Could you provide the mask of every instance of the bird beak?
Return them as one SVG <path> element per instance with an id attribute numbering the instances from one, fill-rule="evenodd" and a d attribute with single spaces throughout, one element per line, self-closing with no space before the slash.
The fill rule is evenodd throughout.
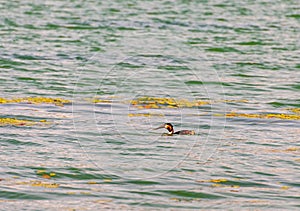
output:
<path id="1" fill-rule="evenodd" d="M 160 125 L 159 127 L 152 129 L 155 130 L 162 128 L 165 128 L 165 124 Z"/>

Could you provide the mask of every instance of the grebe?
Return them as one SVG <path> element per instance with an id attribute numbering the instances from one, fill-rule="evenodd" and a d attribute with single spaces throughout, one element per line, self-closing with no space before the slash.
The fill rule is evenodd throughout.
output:
<path id="1" fill-rule="evenodd" d="M 170 123 L 164 123 L 164 124 L 160 126 L 157 128 L 155 128 L 155 130 L 157 129 L 164 128 L 168 130 L 168 133 L 165 135 L 171 135 L 175 134 L 184 135 L 195 135 L 195 131 L 193 130 L 183 130 L 174 132 L 173 125 Z"/>

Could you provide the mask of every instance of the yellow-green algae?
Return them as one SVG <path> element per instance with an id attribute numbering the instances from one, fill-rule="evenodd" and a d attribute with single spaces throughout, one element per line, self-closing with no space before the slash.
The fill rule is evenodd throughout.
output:
<path id="1" fill-rule="evenodd" d="M 59 186 L 59 184 L 55 183 L 48 183 L 37 180 L 33 180 L 35 181 L 27 181 L 17 182 L 16 185 L 28 185 L 36 187 L 52 188 L 58 188 Z"/>
<path id="2" fill-rule="evenodd" d="M 252 118 L 256 118 L 267 119 L 274 118 L 279 119 L 296 120 L 300 120 L 300 115 L 298 114 L 287 114 L 279 113 L 281 114 L 274 113 L 260 114 L 256 114 L 238 113 L 233 112 L 225 114 L 226 117 L 231 118 L 235 117 Z"/>
<path id="3" fill-rule="evenodd" d="M 57 106 L 63 106 L 64 104 L 71 103 L 71 101 L 66 99 L 59 98 L 41 97 L 26 97 L 22 98 L 14 98 L 10 99 L 6 98 L 0 98 L 0 104 L 15 103 L 24 103 L 41 104 L 53 104 Z"/>
<path id="4" fill-rule="evenodd" d="M 113 103 L 113 101 L 108 99 L 100 99 L 95 98 L 91 99 L 85 99 L 89 102 L 94 103 Z"/>
<path id="5" fill-rule="evenodd" d="M 197 107 L 214 103 L 246 103 L 249 101 L 245 99 L 237 100 L 227 100 L 211 101 L 207 100 L 207 101 L 198 100 L 190 101 L 186 99 L 163 98 L 157 97 L 153 97 L 145 96 L 126 102 L 125 101 L 122 103 L 130 104 L 134 106 L 139 109 L 152 109 L 175 108 L 190 108 Z M 253 114 L 239 113 L 231 112 L 224 115 L 229 118 L 236 118 L 240 117 L 247 118 L 256 118 L 267 119 L 274 118 L 279 119 L 296 120 L 300 119 L 300 108 L 289 108 L 285 110 L 295 113 L 293 114 L 276 113 L 258 114 Z M 94 103 L 113 103 L 113 101 L 109 99 L 95 99 L 89 100 Z M 131 113 L 127 115 L 130 117 L 136 117 L 140 116 L 148 117 L 155 116 L 157 115 L 149 113 L 143 114 L 135 114 Z M 223 116 L 224 114 L 214 114 L 217 116 Z"/>
<path id="6" fill-rule="evenodd" d="M 177 100 L 173 98 L 168 98 L 150 97 L 141 97 L 130 101 L 130 104 L 135 106 L 140 109 L 149 109 L 168 108 L 189 108 L 196 107 L 209 104 L 211 103 L 208 101 L 202 101 L 198 100 L 190 101 L 186 99 L 179 99 Z"/>
<path id="7" fill-rule="evenodd" d="M 195 107 L 203 105 L 210 104 L 210 101 L 202 101 L 198 100 L 190 101 L 186 99 L 163 98 L 157 97 L 153 97 L 146 96 L 142 97 L 139 97 L 139 98 L 128 101 L 123 101 L 121 100 L 117 102 L 119 102 L 132 105 L 139 109 L 151 109 L 172 108 L 178 108 L 189 107 L 187 108 Z M 94 103 L 113 103 L 112 97 L 106 99 L 95 98 L 91 99 L 85 99 L 89 102 Z"/>
<path id="8" fill-rule="evenodd" d="M 56 176 L 56 173 L 52 172 L 46 172 L 46 170 L 37 170 L 36 174 L 37 172 L 37 176 L 38 175 L 45 179 L 50 179 L 55 176 Z"/>
<path id="9" fill-rule="evenodd" d="M 210 100 L 191 100 L 193 101 L 186 99 L 178 99 L 166 97 L 156 97 L 144 96 L 128 101 L 120 101 L 121 103 L 130 104 L 134 106 L 139 109 L 152 109 L 173 108 L 188 108 L 197 107 L 214 103 L 247 103 L 248 101 L 244 99 L 240 100 L 218 100 L 214 101 Z M 95 98 L 91 99 L 87 99 L 87 101 L 94 103 L 113 103 L 112 98 L 114 97 L 110 97 L 105 99 Z"/>
<path id="10" fill-rule="evenodd" d="M 117 100 L 121 103 L 130 104 L 138 109 L 153 109 L 176 108 L 190 108 L 197 107 L 214 103 L 246 103 L 249 101 L 245 99 L 239 100 L 217 100 L 213 101 L 209 100 L 195 100 L 191 101 L 186 99 L 179 99 L 164 97 L 157 97 L 144 96 L 128 101 Z M 231 112 L 224 115 L 227 117 L 230 118 L 242 118 L 258 118 L 267 119 L 271 118 L 293 120 L 300 120 L 300 108 L 288 108 L 284 110 L 287 110 L 293 114 L 276 113 L 258 114 L 251 114 Z M 21 98 L 14 98 L 10 99 L 6 98 L 0 98 L 0 104 L 11 103 L 27 103 L 40 104 L 44 103 L 49 104 L 53 104 L 57 106 L 62 106 L 65 104 L 72 103 L 72 101 L 65 99 L 60 98 L 40 97 L 25 97 Z M 2 118 L 0 121 L 0 125 L 32 125 L 37 123 L 27 120 L 20 120 L 16 119 Z M 90 99 L 86 99 L 87 102 L 94 103 L 113 103 L 113 99 L 117 96 L 111 96 L 105 99 L 96 98 Z M 156 114 L 132 114 L 128 114 L 129 117 L 144 116 L 148 117 L 152 116 L 156 116 Z M 215 114 L 222 116 L 225 114 Z"/>
<path id="11" fill-rule="evenodd" d="M 130 113 L 129 112 L 128 117 L 161 117 L 165 116 L 163 114 L 155 113 Z"/>
<path id="12" fill-rule="evenodd" d="M 299 114 L 300 114 L 300 108 L 290 108 L 286 109 L 294 113 Z"/>
<path id="13" fill-rule="evenodd" d="M 8 125 L 15 126 L 31 126 L 43 124 L 47 124 L 50 123 L 45 120 L 36 121 L 20 119 L 12 118 L 0 118 L 0 126 L 10 126 Z"/>

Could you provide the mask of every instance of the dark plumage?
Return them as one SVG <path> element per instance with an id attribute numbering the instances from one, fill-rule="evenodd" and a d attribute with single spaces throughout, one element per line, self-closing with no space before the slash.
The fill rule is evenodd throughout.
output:
<path id="1" fill-rule="evenodd" d="M 180 135 L 195 135 L 195 131 L 193 130 L 183 130 L 174 132 L 174 129 L 172 124 L 170 123 L 164 123 L 164 124 L 158 127 L 159 128 L 154 128 L 157 129 L 164 128 L 168 130 L 168 134 L 167 135 L 179 134 Z"/>

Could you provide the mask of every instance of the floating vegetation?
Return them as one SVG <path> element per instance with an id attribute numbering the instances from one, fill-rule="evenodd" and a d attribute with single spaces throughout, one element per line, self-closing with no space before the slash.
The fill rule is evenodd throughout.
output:
<path id="1" fill-rule="evenodd" d="M 267 119 L 274 118 L 278 119 L 295 120 L 300 120 L 300 115 L 298 114 L 281 114 L 283 113 L 278 114 L 274 113 L 262 114 L 252 114 L 240 113 L 230 112 L 232 113 L 227 113 L 225 116 L 229 118 L 237 117 L 248 118 L 254 118 Z"/>
<path id="2" fill-rule="evenodd" d="M 0 104 L 15 103 L 20 103 L 37 104 L 53 104 L 57 106 L 64 106 L 62 105 L 71 103 L 71 101 L 66 99 L 59 98 L 55 98 L 39 97 L 27 97 L 23 98 L 14 98 L 10 99 L 4 98 L 0 98 Z"/>
<path id="3" fill-rule="evenodd" d="M 31 183 L 31 186 L 35 186 L 49 188 L 58 188 L 59 186 L 59 184 L 55 183 L 45 183 L 40 181 L 36 181 L 36 182 Z"/>
<path id="4" fill-rule="evenodd" d="M 110 104 L 118 102 L 113 100 L 115 99 L 119 99 L 122 102 L 117 96 L 113 96 L 113 95 L 111 96 L 107 96 L 104 98 L 95 97 L 93 98 L 86 98 L 85 100 L 88 102 L 96 104 L 99 103 L 101 103 Z"/>
<path id="5" fill-rule="evenodd" d="M 227 179 L 221 178 L 220 179 L 216 179 L 206 180 L 197 180 L 197 182 L 204 183 L 224 183 L 228 181 Z"/>
<path id="6" fill-rule="evenodd" d="M 117 101 L 126 104 L 130 104 L 138 108 L 139 109 L 152 109 L 173 108 L 190 108 L 197 107 L 210 104 L 223 103 L 248 103 L 249 101 L 245 99 L 235 100 L 193 100 L 191 101 L 187 99 L 178 99 L 167 97 L 166 98 L 162 97 L 156 97 L 145 96 L 134 99 L 130 101 L 121 101 L 123 100 Z M 85 99 L 89 102 L 94 103 L 106 103 L 110 104 L 115 102 L 112 99 L 117 97 L 111 97 L 104 99 L 97 98 L 89 99 Z"/>
<path id="7" fill-rule="evenodd" d="M 288 186 L 281 186 L 282 191 L 283 190 L 287 190 L 291 188 Z"/>
<path id="8" fill-rule="evenodd" d="M 209 180 L 209 182 L 218 183 L 223 183 L 229 181 L 226 179 L 220 178 L 222 179 L 213 179 Z"/>
<path id="9" fill-rule="evenodd" d="M 55 176 L 56 176 L 56 173 L 52 172 L 47 172 L 44 170 L 37 170 L 37 175 L 39 175 L 43 178 L 46 179 L 50 179 Z"/>
<path id="10" fill-rule="evenodd" d="M 287 152 L 293 152 L 300 151 L 300 147 L 291 147 L 284 150 Z"/>
<path id="11" fill-rule="evenodd" d="M 68 191 L 70 192 L 66 192 L 66 194 L 71 195 L 91 195 L 91 193 L 89 192 L 79 191 L 81 192 L 76 192 Z"/>
<path id="12" fill-rule="evenodd" d="M 128 117 L 161 117 L 165 116 L 163 114 L 153 113 L 130 113 L 129 112 Z"/>
<path id="13" fill-rule="evenodd" d="M 299 114 L 300 114 L 300 108 L 290 108 L 286 109 L 294 113 Z"/>
<path id="14" fill-rule="evenodd" d="M 204 105 L 210 104 L 210 102 L 208 101 L 199 101 L 201 100 L 190 101 L 186 99 L 179 99 L 177 100 L 173 98 L 169 98 L 149 97 L 140 97 L 140 98 L 133 100 L 130 101 L 130 104 L 135 106 L 140 109 L 149 109 L 168 108 L 187 108 L 198 107 Z"/>
<path id="15" fill-rule="evenodd" d="M 52 188 L 58 188 L 59 186 L 59 184 L 55 183 L 47 183 L 40 181 L 25 181 L 23 182 L 19 182 L 15 184 L 20 185 L 28 185 L 36 187 Z"/>
<path id="16" fill-rule="evenodd" d="M 210 186 L 214 187 L 218 187 L 233 188 L 240 188 L 240 186 L 238 185 L 226 185 L 218 183 L 215 183 Z"/>
<path id="17" fill-rule="evenodd" d="M 86 100 L 92 103 L 112 103 L 113 101 L 112 100 L 104 99 L 99 99 L 96 98 L 92 99 L 88 99 Z"/>
<path id="18" fill-rule="evenodd" d="M 212 186 L 210 187 L 218 187 L 233 188 L 240 188 L 240 186 L 238 185 L 227 184 L 225 183 L 229 183 L 231 182 L 226 179 L 222 178 L 219 179 L 203 180 L 198 180 L 195 182 L 204 183 L 214 183 L 210 185 Z"/>
<path id="19" fill-rule="evenodd" d="M 145 96 L 134 99 L 130 101 L 123 100 L 113 101 L 117 96 L 110 96 L 104 99 L 97 98 L 85 99 L 88 103 L 102 103 L 111 104 L 115 102 L 118 103 L 130 104 L 138 109 L 160 109 L 193 108 L 197 108 L 204 105 L 208 105 L 218 103 L 248 103 L 248 100 L 244 99 L 238 100 L 232 100 L 228 99 L 224 100 L 198 100 L 178 99 L 167 97 L 155 97 Z M 291 112 L 290 114 L 278 113 L 257 114 L 253 114 L 241 113 L 232 112 L 225 114 L 226 117 L 231 118 L 250 118 L 271 119 L 269 118 L 292 120 L 300 120 L 300 108 L 288 108 L 284 110 Z M 0 104 L 15 103 L 42 104 L 52 104 L 58 106 L 64 106 L 64 104 L 69 104 L 73 102 L 66 99 L 59 98 L 41 97 L 25 97 L 23 98 L 14 98 L 10 99 L 4 98 L 0 98 Z M 25 126 L 30 126 L 35 125 L 42 122 L 47 123 L 46 119 L 39 122 L 28 120 L 22 120 L 11 118 L 0 118 L 0 126 L 6 125 Z M 129 113 L 128 116 L 131 117 L 142 117 L 163 116 L 162 114 L 150 113 Z M 225 116 L 222 114 L 214 114 L 217 116 Z"/>
<path id="20" fill-rule="evenodd" d="M 31 126 L 45 124 L 49 124 L 50 122 L 45 121 L 47 120 L 43 120 L 37 121 L 27 120 L 12 118 L 0 118 L 0 126 Z"/>
<path id="21" fill-rule="evenodd" d="M 249 101 L 245 99 L 237 100 L 230 100 L 226 99 L 228 100 L 224 100 L 221 102 L 228 103 L 248 103 Z"/>

